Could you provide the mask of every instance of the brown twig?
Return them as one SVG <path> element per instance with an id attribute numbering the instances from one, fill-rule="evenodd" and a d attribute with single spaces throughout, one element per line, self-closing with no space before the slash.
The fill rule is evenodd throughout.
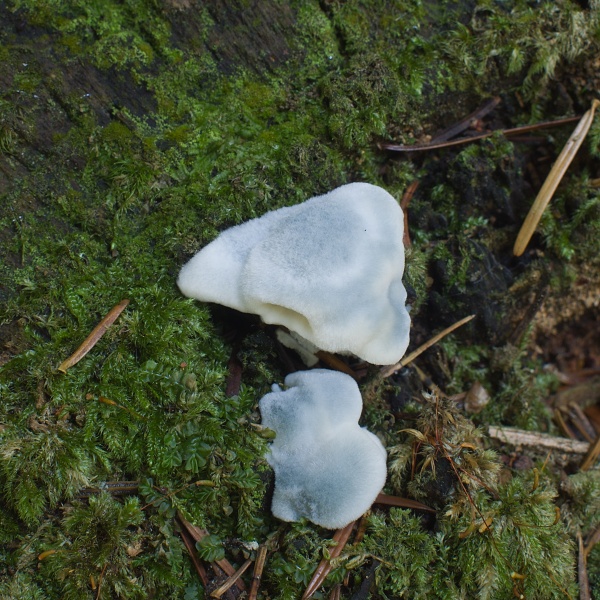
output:
<path id="1" fill-rule="evenodd" d="M 218 588 L 209 595 L 214 598 L 220 598 L 226 592 L 235 584 L 236 584 L 245 571 L 247 570 L 252 563 L 252 559 L 249 559 L 244 562 L 244 564 Z"/>
<path id="2" fill-rule="evenodd" d="M 308 600 L 320 587 L 331 570 L 331 559 L 338 557 L 347 543 L 353 528 L 356 522 L 352 522 L 341 529 L 337 530 L 332 539 L 338 544 L 330 551 L 330 559 L 324 559 L 320 562 L 311 579 L 302 597 L 302 600 Z"/>
<path id="3" fill-rule="evenodd" d="M 430 507 L 417 501 L 405 498 L 398 497 L 380 493 L 373 503 L 419 510 L 423 510 L 435 513 L 436 511 Z"/>
<path id="4" fill-rule="evenodd" d="M 429 348 L 446 336 L 473 319 L 477 315 L 471 315 L 460 320 L 433 337 L 414 351 L 407 355 L 399 362 L 394 365 L 384 367 L 380 372 L 380 377 L 385 378 L 391 375 L 396 371 L 407 365 Z"/>
<path id="5" fill-rule="evenodd" d="M 122 312 L 129 303 L 129 299 L 124 299 L 118 304 L 103 318 L 79 347 L 70 357 L 59 365 L 58 370 L 63 373 L 80 361 L 97 343 Z"/>
<path id="6" fill-rule="evenodd" d="M 259 548 L 253 572 L 251 585 L 248 600 L 256 600 L 265 563 L 268 549 L 266 545 L 264 544 Z"/>
<path id="7" fill-rule="evenodd" d="M 549 122 L 545 122 L 483 133 L 472 136 L 448 141 L 410 145 L 401 145 L 388 143 L 380 144 L 382 149 L 398 152 L 412 152 L 438 149 L 460 145 L 488 138 L 497 133 L 501 133 L 508 137 L 540 129 L 556 127 L 579 121 L 581 117 L 570 117 Z"/>
<path id="8" fill-rule="evenodd" d="M 526 248 L 537 227 L 543 213 L 585 138 L 593 121 L 596 108 L 600 105 L 600 100 L 595 99 L 590 109 L 584 114 L 563 148 L 538 194 L 518 234 L 513 250 L 514 256 L 521 256 Z"/>

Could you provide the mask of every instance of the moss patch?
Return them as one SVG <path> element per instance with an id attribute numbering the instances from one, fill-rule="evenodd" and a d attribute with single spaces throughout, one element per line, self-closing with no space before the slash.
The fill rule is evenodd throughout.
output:
<path id="1" fill-rule="evenodd" d="M 177 511 L 213 535 L 198 549 L 208 561 L 224 555 L 239 565 L 257 540 L 277 547 L 264 576 L 264 594 L 285 598 L 298 598 L 320 558 L 328 553 L 328 534 L 308 524 L 282 525 L 268 511 L 269 472 L 262 458 L 267 442 L 257 431 L 257 400 L 286 371 L 267 332 L 254 326 L 238 350 L 245 371 L 237 398 L 225 398 L 231 341 L 207 307 L 181 297 L 175 285 L 177 271 L 189 256 L 230 226 L 358 179 L 385 186 L 398 200 L 413 179 L 422 181 L 408 211 L 412 242 L 406 277 L 415 290 L 413 346 L 472 310 L 480 314 L 471 326 L 424 357 L 422 365 L 450 394 L 465 391 L 476 379 L 486 385 L 494 400 L 476 420 L 545 429 L 551 426 L 542 400 L 553 383 L 526 352 L 527 333 L 516 330 L 530 303 L 531 281 L 547 280 L 549 293 L 564 293 L 567 284 L 599 261 L 598 170 L 598 126 L 543 222 L 529 254 L 518 260 L 511 257 L 512 239 L 552 158 L 539 149 L 497 136 L 477 145 L 404 159 L 378 149 L 379 140 L 420 141 L 467 114 L 493 93 L 503 96 L 494 126 L 510 126 L 584 111 L 593 97 L 600 13 L 596 4 L 515 1 L 499 4 L 350 1 L 191 2 L 187 0 L 15 1 L 0 3 L 0 395 L 0 598 L 198 598 L 203 592 L 175 527 Z M 476 463 L 484 455 L 470 424 L 461 426 L 449 443 L 478 445 L 475 451 L 463 447 L 454 457 L 484 470 L 493 485 L 473 491 L 472 505 L 448 468 L 446 501 L 425 466 L 419 478 L 405 468 L 412 448 L 403 430 L 431 415 L 431 405 L 408 398 L 406 419 L 391 415 L 385 394 L 366 409 L 364 420 L 395 449 L 388 492 L 411 493 L 439 508 L 435 522 L 397 510 L 374 509 L 363 540 L 342 554 L 325 586 L 325 593 L 349 574 L 348 596 L 374 576 L 374 596 L 510 598 L 514 587 L 532 599 L 576 596 L 572 524 L 591 527 L 593 517 L 577 499 L 598 490 L 593 476 L 573 478 L 573 494 L 551 475 L 535 490 L 529 474 L 499 481 L 496 462 Z M 56 369 L 112 307 L 126 297 L 130 305 L 93 350 L 65 375 Z M 135 481 L 127 496 L 110 495 L 102 482 Z M 598 559 L 590 555 L 591 581 L 598 583 Z M 554 130 L 557 150 L 569 129 Z M 555 505 L 560 505 L 564 519 L 553 525 Z M 535 158 L 540 167 L 533 175 L 525 169 Z M 439 472 L 449 466 L 434 452 Z"/>

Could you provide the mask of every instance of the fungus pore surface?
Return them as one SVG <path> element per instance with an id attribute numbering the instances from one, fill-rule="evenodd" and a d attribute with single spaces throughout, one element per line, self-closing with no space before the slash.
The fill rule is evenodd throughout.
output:
<path id="1" fill-rule="evenodd" d="M 275 471 L 275 488 L 272 504 L 272 512 L 276 517 L 285 521 L 298 521 L 303 517 L 325 528 L 338 529 L 359 518 L 372 504 L 384 485 L 386 477 L 386 452 L 378 437 L 357 425 L 362 409 L 362 399 L 356 382 L 349 376 L 335 371 L 317 369 L 289 374 L 285 379 L 286 391 L 274 383 L 272 390 L 259 401 L 263 425 L 275 431 L 276 435 L 266 459 Z"/>
<path id="2" fill-rule="evenodd" d="M 204 301 L 218 303 L 241 311 L 260 315 L 265 323 L 283 325 L 308 340 L 322 350 L 354 354 L 374 364 L 391 364 L 400 360 L 408 347 L 410 320 L 405 304 L 407 293 L 401 281 L 404 269 L 403 213 L 395 199 L 385 189 L 366 183 L 350 183 L 291 207 L 284 207 L 225 231 L 193 257 L 181 270 L 177 283 L 184 295 Z"/>

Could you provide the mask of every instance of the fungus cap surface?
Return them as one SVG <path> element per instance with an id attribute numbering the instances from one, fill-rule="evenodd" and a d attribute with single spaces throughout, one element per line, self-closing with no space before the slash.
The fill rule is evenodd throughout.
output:
<path id="1" fill-rule="evenodd" d="M 365 183 L 351 183 L 295 206 L 282 208 L 225 231 L 192 258 L 181 270 L 177 284 L 185 295 L 204 301 L 222 304 L 241 311 L 260 315 L 265 323 L 282 325 L 297 333 L 323 350 L 331 352 L 350 352 L 374 364 L 391 364 L 400 360 L 408 347 L 410 320 L 405 304 L 406 291 L 401 281 L 404 269 L 403 213 L 395 199 L 380 187 Z"/>
<path id="2" fill-rule="evenodd" d="M 362 410 L 362 399 L 356 382 L 349 376 L 335 371 L 317 369 L 289 374 L 285 379 L 286 391 L 274 384 L 273 391 L 259 400 L 263 425 L 275 431 L 276 435 L 266 459 L 275 471 L 275 488 L 272 504 L 272 512 L 276 517 L 285 521 L 297 521 L 304 517 L 316 524 L 331 529 L 340 528 L 357 519 L 368 510 L 383 487 L 386 479 L 386 451 L 376 436 L 357 424 Z"/>

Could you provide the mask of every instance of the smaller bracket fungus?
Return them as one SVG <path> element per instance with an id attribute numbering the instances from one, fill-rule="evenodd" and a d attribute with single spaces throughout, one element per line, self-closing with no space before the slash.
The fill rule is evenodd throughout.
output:
<path id="1" fill-rule="evenodd" d="M 266 394 L 259 402 L 263 425 L 275 431 L 276 435 L 266 459 L 275 471 L 275 489 L 272 504 L 272 513 L 283 521 L 297 521 L 304 517 L 316 524 L 329 529 L 340 528 L 357 519 L 370 507 L 383 487 L 386 479 L 386 452 L 378 437 L 357 425 L 362 409 L 362 399 L 356 382 L 349 375 L 324 369 L 317 369 L 289 374 L 285 379 L 286 391 L 274 384 L 271 393 Z"/>
<path id="2" fill-rule="evenodd" d="M 406 291 L 401 281 L 404 269 L 403 213 L 395 199 L 382 188 L 366 183 L 351 183 L 295 206 L 282 208 L 227 230 L 193 257 L 181 270 L 177 283 L 184 295 L 204 301 L 219 303 L 243 312 L 259 314 L 265 323 L 285 326 L 319 348 L 330 352 L 351 353 L 373 364 L 394 364 L 404 355 L 409 341 L 410 319 L 405 305 Z"/>

